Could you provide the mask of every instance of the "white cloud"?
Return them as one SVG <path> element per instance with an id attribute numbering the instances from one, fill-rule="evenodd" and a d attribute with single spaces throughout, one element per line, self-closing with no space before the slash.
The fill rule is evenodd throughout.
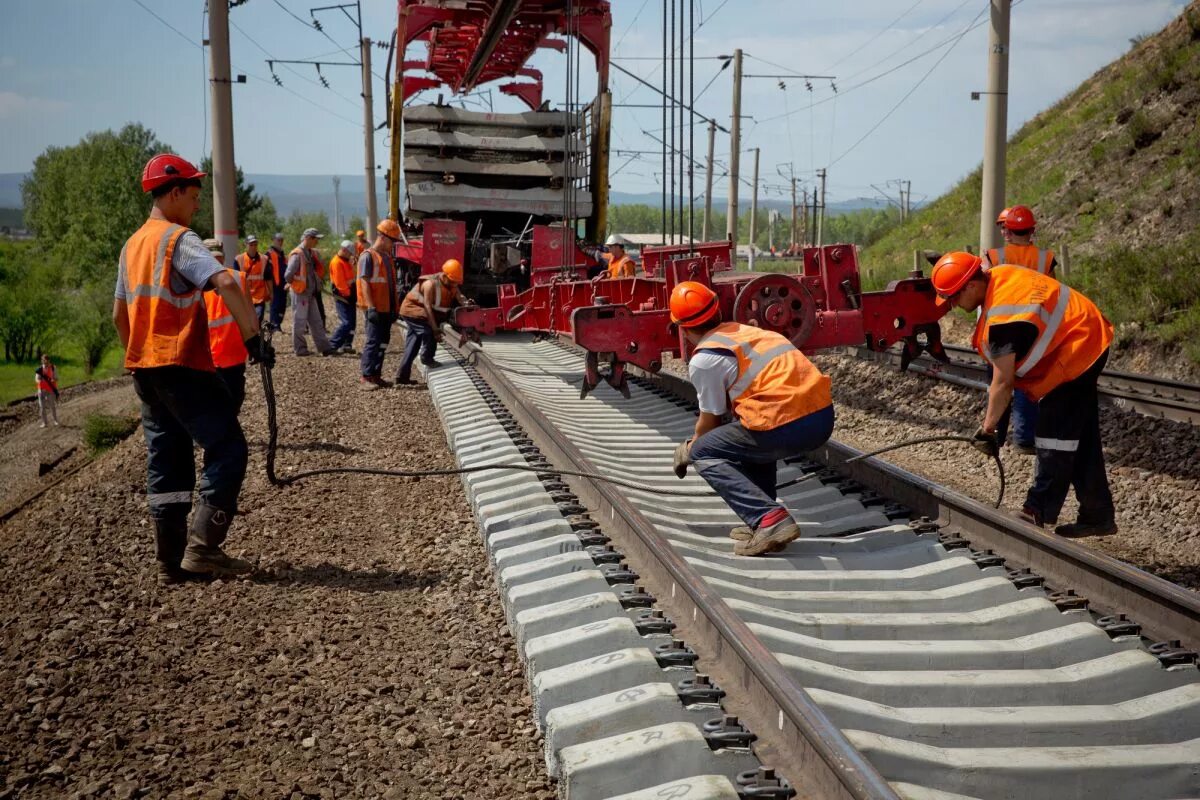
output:
<path id="1" fill-rule="evenodd" d="M 68 108 L 68 104 L 58 100 L 35 97 L 26 97 L 10 91 L 0 91 L 0 118 L 12 117 L 31 114 L 54 114 L 64 111 Z"/>

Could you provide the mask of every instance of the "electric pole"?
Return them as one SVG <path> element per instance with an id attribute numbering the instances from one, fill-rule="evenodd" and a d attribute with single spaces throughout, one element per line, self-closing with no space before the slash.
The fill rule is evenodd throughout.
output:
<path id="1" fill-rule="evenodd" d="M 706 184 L 704 214 L 702 224 L 702 241 L 708 242 L 711 224 L 714 157 L 715 138 L 716 126 L 715 120 L 710 120 L 708 124 L 708 144 L 706 170 Z"/>
<path id="2" fill-rule="evenodd" d="M 794 255 L 797 251 L 797 237 L 798 229 L 797 224 L 798 220 L 797 195 L 797 182 L 794 176 L 791 179 L 791 216 L 790 239 L 789 253 Z"/>
<path id="3" fill-rule="evenodd" d="M 911 180 L 902 181 L 901 205 L 901 221 L 906 223 L 911 213 Z"/>
<path id="4" fill-rule="evenodd" d="M 825 217 L 826 199 L 826 181 L 827 173 L 826 169 L 822 168 L 817 171 L 820 182 L 819 216 L 816 223 L 817 240 L 815 245 L 819 248 L 823 243 L 823 225 Z M 814 196 L 814 204 L 817 202 Z"/>
<path id="5" fill-rule="evenodd" d="M 990 0 L 990 25 L 986 104 L 984 154 L 982 172 L 982 189 L 980 227 L 980 253 L 1000 244 L 995 221 L 1005 202 L 1007 109 L 1010 16 L 1012 0 Z"/>
<path id="6" fill-rule="evenodd" d="M 742 66 L 743 54 L 741 48 L 734 50 L 733 63 L 734 67 L 731 133 L 731 141 L 727 221 L 727 236 L 736 246 L 738 235 L 738 218 L 739 214 L 738 189 L 740 158 L 740 133 Z"/>
<path id="7" fill-rule="evenodd" d="M 238 230 L 232 108 L 228 5 L 227 1 L 209 3 L 210 83 L 212 118 L 211 128 L 212 139 L 214 234 L 221 242 L 230 264 L 238 249 Z"/>
<path id="8" fill-rule="evenodd" d="M 754 151 L 753 182 L 751 212 L 749 228 L 749 269 L 753 272 L 755 265 L 755 246 L 757 230 L 757 216 L 759 181 L 759 166 L 760 148 L 755 147 Z"/>
<path id="9" fill-rule="evenodd" d="M 802 190 L 802 213 L 801 245 L 806 247 L 809 243 L 809 238 L 808 193 L 807 187 Z"/>
<path id="10" fill-rule="evenodd" d="M 378 216 L 375 175 L 374 126 L 372 88 L 371 59 L 371 39 L 364 37 L 361 41 L 361 53 L 364 113 L 365 161 L 366 216 L 368 235 L 373 238 L 378 221 Z"/>
<path id="11" fill-rule="evenodd" d="M 340 177 L 335 175 L 332 179 L 334 190 L 334 208 L 333 231 L 335 236 L 340 235 L 341 231 L 340 198 Z"/>

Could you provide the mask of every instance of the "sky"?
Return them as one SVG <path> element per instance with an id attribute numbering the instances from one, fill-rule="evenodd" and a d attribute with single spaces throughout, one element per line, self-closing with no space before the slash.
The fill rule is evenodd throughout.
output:
<path id="1" fill-rule="evenodd" d="M 827 167 L 829 201 L 873 196 L 891 180 L 911 180 L 913 200 L 936 197 L 977 166 L 982 155 L 984 103 L 970 101 L 970 92 L 986 89 L 988 4 L 986 0 L 695 0 L 694 79 L 697 111 L 729 127 L 733 73 L 716 57 L 743 48 L 746 75 L 815 75 L 809 92 L 802 78 L 746 78 L 743 88 L 743 176 L 750 176 L 751 148 L 759 147 L 763 195 L 780 196 L 787 183 L 778 174 L 793 171 L 806 187 L 814 184 L 815 169 Z M 4 0 L 0 20 L 0 172 L 25 172 L 46 146 L 75 144 L 86 133 L 140 121 L 181 154 L 197 159 L 209 150 L 203 2 L 199 0 Z M 357 68 L 331 65 L 321 69 L 331 88 L 321 86 L 314 66 L 275 66 L 283 87 L 276 87 L 265 59 L 347 61 L 358 33 L 338 11 L 318 12 L 325 34 L 309 26 L 311 0 L 247 0 L 230 11 L 233 72 L 247 74 L 247 83 L 233 86 L 236 160 L 247 173 L 361 174 L 363 159 L 361 84 Z M 1128 49 L 1131 36 L 1157 31 L 1180 12 L 1187 0 L 1018 0 L 1012 12 L 1009 113 L 1009 133 Z M 611 183 L 615 191 L 658 194 L 662 181 L 661 156 L 636 153 L 661 150 L 662 111 L 657 93 L 614 69 L 613 150 Z M 662 0 L 613 0 L 614 63 L 662 85 Z M 386 41 L 395 27 L 395 0 L 363 0 L 364 35 Z M 531 63 L 546 74 L 546 98 L 562 103 L 566 57 L 541 50 Z M 464 99 L 468 108 L 521 111 L 518 101 L 491 90 Z M 375 119 L 382 122 L 386 49 L 374 49 Z M 717 176 L 729 160 L 729 138 L 717 132 Z M 376 133 L 376 162 L 386 164 L 389 141 L 386 131 Z M 702 162 L 707 144 L 706 126 L 696 127 L 695 156 Z M 582 86 L 594 86 L 594 67 L 585 64 Z M 425 47 L 418 43 L 408 55 L 419 59 Z M 724 196 L 724 179 L 717 179 L 714 194 Z"/>

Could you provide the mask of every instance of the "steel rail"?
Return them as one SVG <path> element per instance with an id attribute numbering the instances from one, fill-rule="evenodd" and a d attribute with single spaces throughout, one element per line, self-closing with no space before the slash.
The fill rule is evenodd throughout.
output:
<path id="1" fill-rule="evenodd" d="M 728 709 L 746 721 L 759 738 L 755 751 L 765 762 L 773 763 L 804 797 L 898 800 L 898 794 L 803 689 L 795 682 L 768 647 L 668 542 L 638 508 L 613 487 L 600 482 L 569 477 L 571 488 L 599 519 L 607 518 L 606 531 L 612 536 L 703 659 L 706 671 L 730 691 Z M 592 466 L 575 445 L 547 419 L 507 377 L 503 367 L 493 362 L 480 346 L 464 343 L 459 349 L 498 394 L 536 444 L 555 463 L 584 472 Z"/>

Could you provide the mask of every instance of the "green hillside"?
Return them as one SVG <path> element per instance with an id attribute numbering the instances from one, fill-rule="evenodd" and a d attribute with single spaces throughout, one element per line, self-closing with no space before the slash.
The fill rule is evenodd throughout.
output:
<path id="1" fill-rule="evenodd" d="M 1037 242 L 1060 251 L 1062 243 L 1070 244 L 1070 282 L 1092 296 L 1121 329 L 1120 343 L 1146 342 L 1165 345 L 1200 363 L 1200 165 L 1200 0 L 1195 0 L 1165 30 L 1140 40 L 1126 55 L 1096 73 L 1062 101 L 1031 120 L 1010 139 L 1008 151 L 1007 204 L 1031 205 L 1039 220 Z M 978 169 L 957 186 L 864 251 L 863 263 L 872 269 L 876 285 L 901 275 L 911 267 L 914 249 L 955 250 L 978 240 L 981 173 Z"/>

